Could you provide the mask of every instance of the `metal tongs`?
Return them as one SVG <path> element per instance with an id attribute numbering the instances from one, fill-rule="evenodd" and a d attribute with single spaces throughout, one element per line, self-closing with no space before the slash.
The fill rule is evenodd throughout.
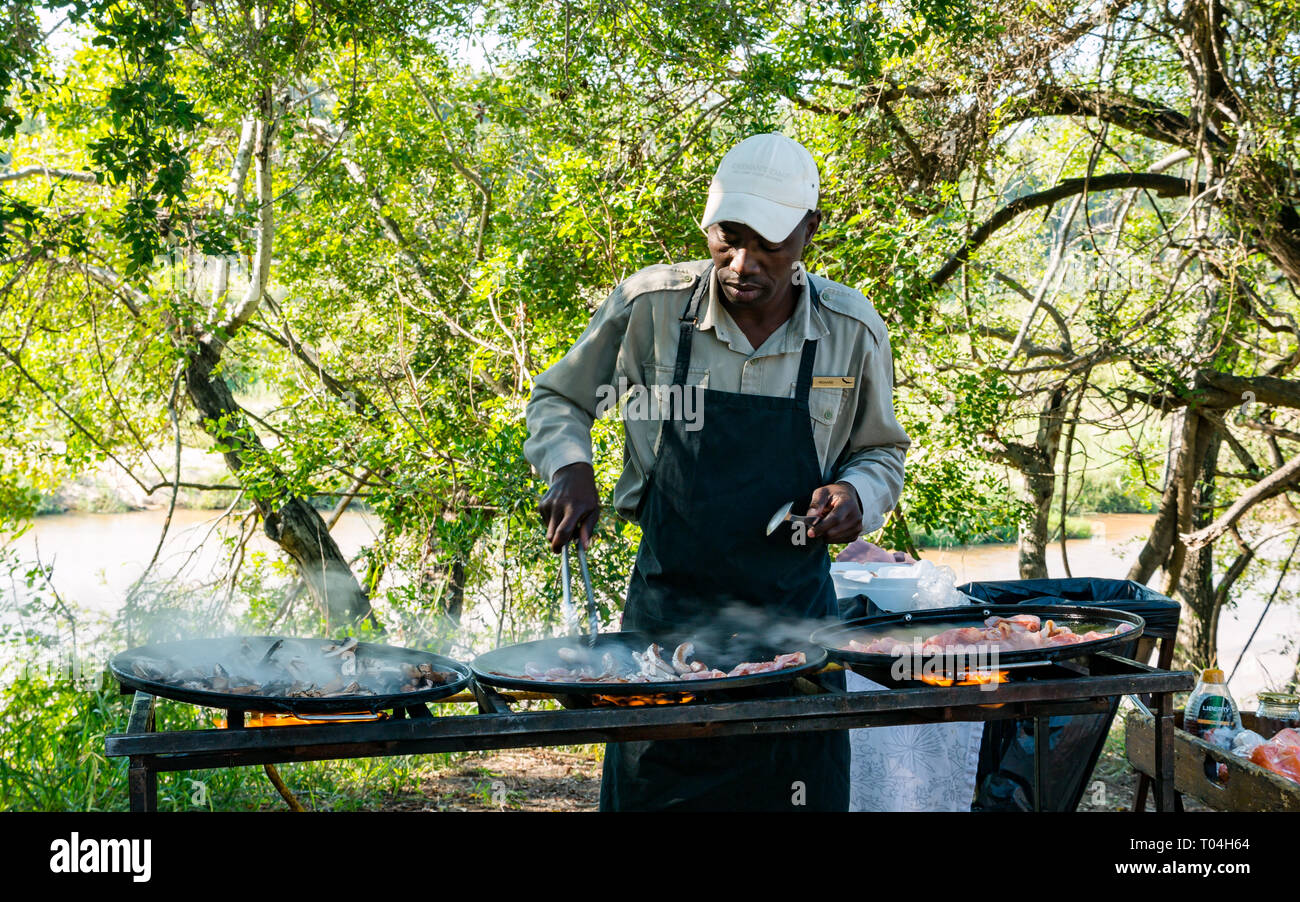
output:
<path id="1" fill-rule="evenodd" d="M 575 537 L 571 542 L 563 546 L 561 554 L 561 573 L 563 597 L 563 614 L 567 630 L 570 635 L 578 635 L 579 631 L 578 615 L 572 599 L 569 553 L 570 544 L 576 547 L 585 590 L 589 632 L 588 643 L 589 647 L 594 647 L 599 633 L 600 623 L 586 557 L 580 538 Z"/>

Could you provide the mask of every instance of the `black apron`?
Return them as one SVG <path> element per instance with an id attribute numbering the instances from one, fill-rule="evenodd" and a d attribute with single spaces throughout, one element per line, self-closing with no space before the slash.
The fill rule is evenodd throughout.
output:
<path id="1" fill-rule="evenodd" d="M 793 399 L 702 389 L 697 430 L 682 417 L 670 417 L 663 424 L 659 449 L 638 510 L 643 535 L 629 587 L 622 628 L 666 637 L 686 634 L 736 605 L 755 607 L 766 617 L 822 619 L 838 615 L 825 542 L 814 538 L 801 545 L 791 542 L 789 532 L 764 535 L 770 516 L 787 501 L 795 501 L 795 511 L 804 510 L 822 479 L 809 412 L 809 398 L 817 341 L 805 340 Z M 601 810 L 762 811 L 847 811 L 849 738 L 847 732 L 796 732 L 774 737 L 735 737 L 616 743 L 606 745 L 600 804 Z M 714 273 L 711 265 L 699 278 L 682 318 L 673 384 L 685 387 L 698 309 Z M 817 307 L 816 289 L 809 283 L 810 301 Z"/>

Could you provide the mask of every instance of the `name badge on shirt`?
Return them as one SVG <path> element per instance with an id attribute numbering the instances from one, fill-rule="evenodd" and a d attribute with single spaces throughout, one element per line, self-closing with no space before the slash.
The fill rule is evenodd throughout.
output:
<path id="1" fill-rule="evenodd" d="M 840 376 L 818 377 L 814 376 L 811 384 L 811 388 L 852 388 L 855 384 L 855 377 L 849 376 Z"/>

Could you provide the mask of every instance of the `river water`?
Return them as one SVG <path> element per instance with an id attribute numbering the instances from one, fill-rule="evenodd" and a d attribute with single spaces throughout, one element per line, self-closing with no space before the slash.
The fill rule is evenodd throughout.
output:
<path id="1" fill-rule="evenodd" d="M 52 582 L 62 596 L 83 610 L 106 616 L 116 613 L 127 590 L 140 575 L 156 547 L 164 514 L 160 510 L 115 514 L 63 514 L 36 518 L 31 530 L 17 540 L 15 550 L 24 559 L 53 564 Z M 1257 622 L 1261 625 L 1231 685 L 1237 700 L 1252 709 L 1255 692 L 1284 685 L 1295 667 L 1296 641 L 1300 636 L 1300 606 L 1277 602 L 1259 622 L 1271 583 L 1265 589 L 1240 591 L 1222 616 L 1219 634 L 1220 664 L 1230 671 Z M 210 579 L 214 569 L 227 567 L 230 551 L 212 530 L 220 512 L 178 510 L 150 580 L 177 577 L 188 580 Z M 1067 541 L 1067 551 L 1073 575 L 1123 579 L 1154 518 L 1149 515 L 1113 514 L 1092 518 L 1092 538 Z M 983 545 L 922 552 L 937 564 L 952 566 L 959 582 L 1017 578 L 1017 553 L 1013 545 Z M 349 559 L 376 537 L 377 522 L 364 513 L 346 513 L 332 532 Z M 1049 551 L 1049 572 L 1052 577 L 1066 576 L 1058 542 Z M 276 547 L 258 531 L 248 549 L 273 553 Z M 1290 574 L 1286 589 L 1300 592 L 1300 574 Z M 15 591 L 1 585 L 0 592 Z"/>
<path id="2" fill-rule="evenodd" d="M 52 584 L 65 599 L 90 612 L 115 614 L 132 584 L 140 577 L 157 547 L 166 512 L 147 510 L 113 514 L 69 513 L 39 517 L 32 521 L 32 528 L 14 543 L 20 559 L 54 566 Z M 230 562 L 230 550 L 216 530 L 221 511 L 176 510 L 158 560 L 150 574 L 150 581 L 174 578 L 197 581 L 211 578 Z M 351 559 L 363 546 L 374 541 L 379 526 L 366 513 L 345 513 L 331 532 L 344 555 Z M 278 548 L 258 528 L 246 547 L 248 552 L 278 553 Z"/>

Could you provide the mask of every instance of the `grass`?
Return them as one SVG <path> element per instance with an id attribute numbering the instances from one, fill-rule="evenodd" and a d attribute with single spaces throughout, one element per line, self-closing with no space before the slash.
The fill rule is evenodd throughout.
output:
<path id="1" fill-rule="evenodd" d="M 37 676 L 21 678 L 0 687 L 0 811 L 127 811 L 127 760 L 104 756 L 104 737 L 126 730 L 131 697 L 121 695 L 114 684 L 103 683 L 92 687 Z M 305 807 L 312 810 L 366 810 L 380 807 L 384 800 L 419 785 L 421 775 L 448 766 L 454 759 L 450 754 L 357 759 L 278 765 L 281 776 Z M 260 766 L 160 774 L 158 780 L 158 808 L 165 811 L 282 809 L 286 807 Z M 159 730 L 211 729 L 215 711 L 159 699 L 155 713 Z"/>
<path id="2" fill-rule="evenodd" d="M 506 786 L 501 775 L 490 771 L 484 768 L 475 768 L 471 775 L 477 779 L 474 785 L 473 794 L 486 805 L 502 806 L 514 809 L 519 808 L 526 799 L 526 793 Z"/>

